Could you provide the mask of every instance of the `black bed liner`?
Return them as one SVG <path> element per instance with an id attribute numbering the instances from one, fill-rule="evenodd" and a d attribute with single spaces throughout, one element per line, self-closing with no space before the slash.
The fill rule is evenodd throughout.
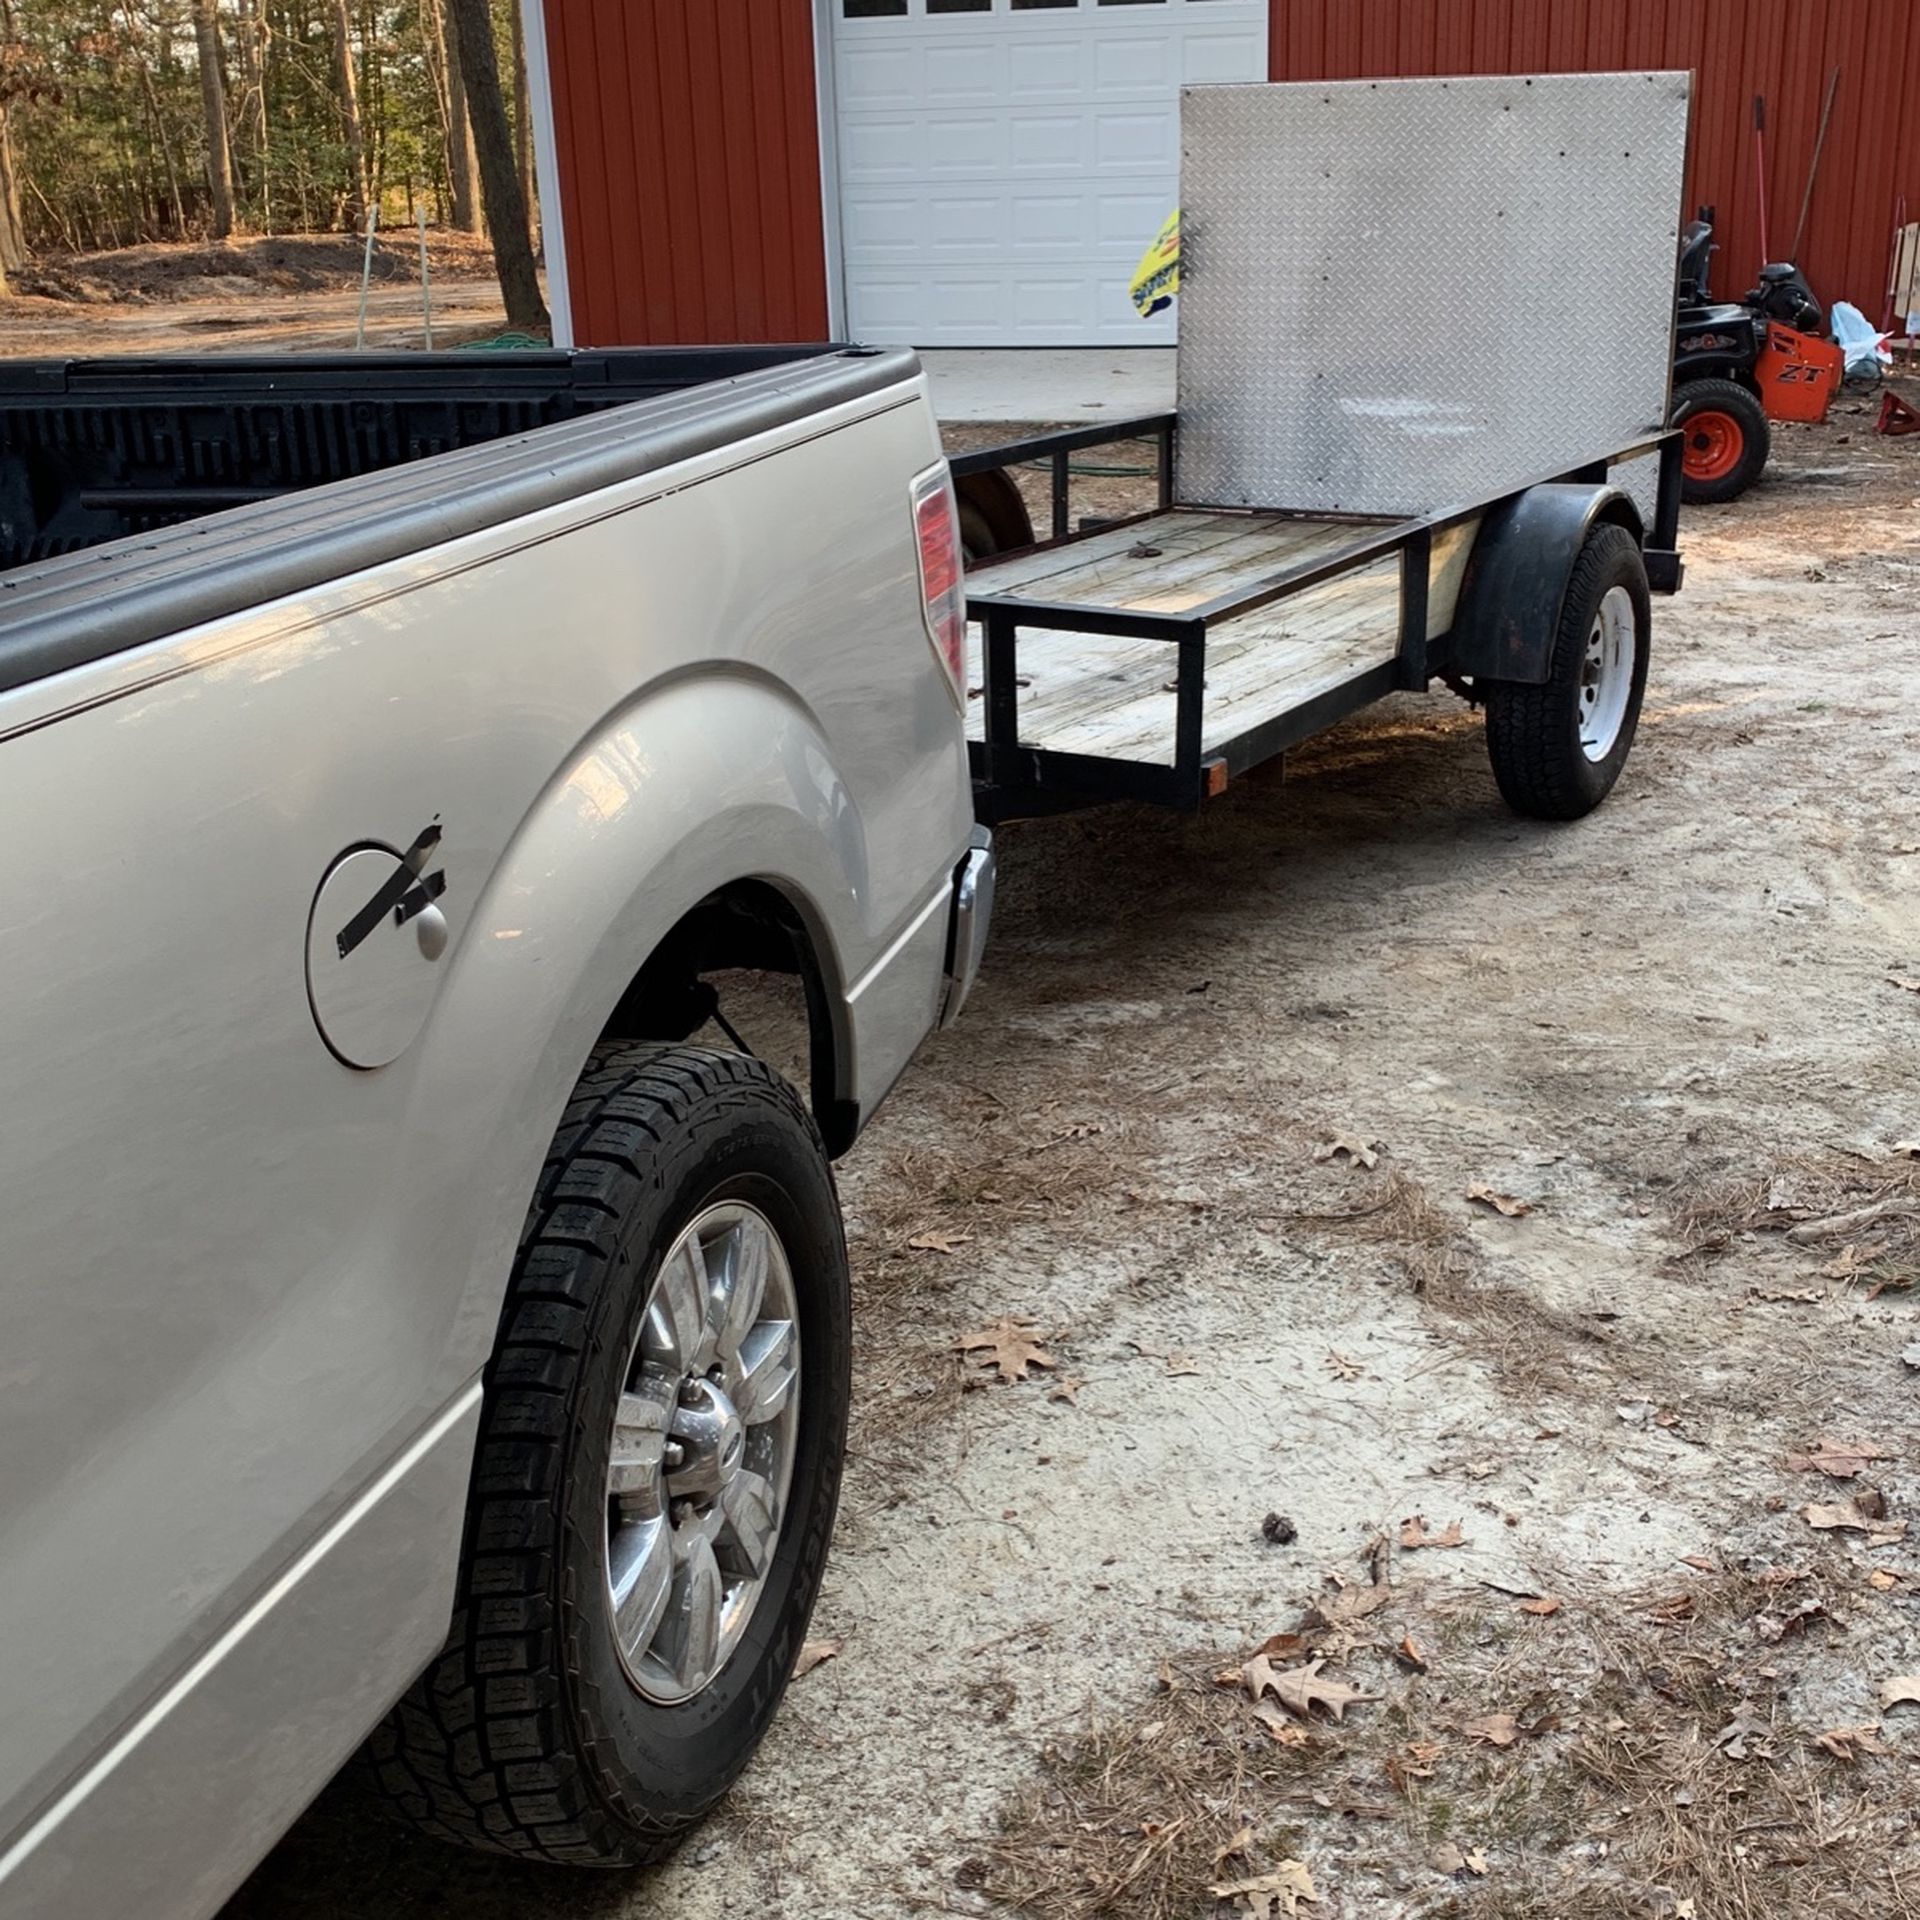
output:
<path id="1" fill-rule="evenodd" d="M 29 483 L 44 487 L 54 510 L 116 521 L 141 518 L 112 505 L 114 487 L 145 491 L 156 469 L 189 476 L 178 497 L 117 537 L 76 538 L 63 553 L 0 572 L 0 691 L 646 473 L 900 383 L 918 372 L 911 352 L 796 347 L 579 353 L 18 364 L 0 371 L 0 494 Z M 245 500 L 205 497 L 214 483 L 247 489 Z M 641 417 L 603 417 L 637 402 Z"/>

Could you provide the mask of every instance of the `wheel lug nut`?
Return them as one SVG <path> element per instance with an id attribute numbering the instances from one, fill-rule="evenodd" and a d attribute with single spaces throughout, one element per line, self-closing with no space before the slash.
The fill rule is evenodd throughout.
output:
<path id="1" fill-rule="evenodd" d="M 697 1406 L 702 1398 L 702 1381 L 690 1375 L 681 1382 L 678 1394 L 680 1404 L 689 1407 Z"/>
<path id="2" fill-rule="evenodd" d="M 666 1470 L 670 1472 L 679 1470 L 684 1463 L 685 1454 L 683 1446 L 678 1441 L 668 1440 L 663 1451 L 663 1463 Z"/>
<path id="3" fill-rule="evenodd" d="M 686 1499 L 676 1499 L 669 1503 L 669 1523 L 676 1528 L 682 1526 L 693 1511 L 693 1501 Z"/>

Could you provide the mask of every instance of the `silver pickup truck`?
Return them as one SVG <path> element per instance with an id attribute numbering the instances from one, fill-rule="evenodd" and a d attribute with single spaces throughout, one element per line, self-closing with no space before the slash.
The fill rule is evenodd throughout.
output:
<path id="1" fill-rule="evenodd" d="M 0 374 L 0 1222 L 0 1914 L 50 1920 L 208 1915 L 350 1753 L 430 1832 L 540 1860 L 623 1864 L 659 1852 L 719 1797 L 770 1720 L 802 1639 L 834 1517 L 849 1388 L 849 1277 L 828 1157 L 846 1150 L 931 1027 L 957 1013 L 979 958 L 993 873 L 967 780 L 959 528 L 924 382 L 910 354 L 822 351 L 17 367 Z M 710 1035 L 716 971 L 797 973 L 810 1016 L 808 1088 Z"/>

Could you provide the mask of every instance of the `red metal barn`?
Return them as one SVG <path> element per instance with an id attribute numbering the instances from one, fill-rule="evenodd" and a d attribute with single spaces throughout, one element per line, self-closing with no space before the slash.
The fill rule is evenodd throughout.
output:
<path id="1" fill-rule="evenodd" d="M 1771 250 L 1784 254 L 1796 224 L 1830 72 L 1841 76 L 1801 261 L 1822 299 L 1850 298 L 1878 319 L 1896 192 L 1920 193 L 1920 9 L 1909 0 L 545 0 L 528 8 L 533 57 L 546 74 L 540 156 L 557 326 L 580 345 L 852 337 L 924 345 L 1137 345 L 1172 339 L 1172 316 L 1143 324 L 1126 301 L 1127 277 L 1178 192 L 1177 91 L 1184 82 L 1647 68 L 1691 68 L 1697 85 L 1689 201 L 1719 206 L 1718 294 L 1738 295 L 1759 263 L 1752 97 L 1765 95 Z"/>

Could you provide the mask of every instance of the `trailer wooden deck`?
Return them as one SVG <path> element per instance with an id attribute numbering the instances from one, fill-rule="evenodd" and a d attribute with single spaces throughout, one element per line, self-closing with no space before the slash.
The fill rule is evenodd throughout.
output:
<path id="1" fill-rule="evenodd" d="M 1259 579 L 1331 557 L 1393 523 L 1246 511 L 1174 508 L 1103 531 L 980 565 L 967 575 L 969 597 L 998 596 L 1113 612 L 1189 615 Z M 1253 610 L 1210 623 L 1207 633 L 1202 752 L 1212 754 L 1262 724 L 1360 680 L 1390 675 L 1400 643 L 1401 562 L 1395 553 Z M 1020 746 L 1162 766 L 1175 763 L 1178 663 L 1175 649 L 1162 640 L 1022 625 L 1018 697 Z M 1451 607 L 1477 522 L 1437 532 L 1432 543 L 1429 602 L 1436 617 Z M 969 627 L 968 732 L 977 743 L 986 738 L 982 631 L 977 621 Z"/>

